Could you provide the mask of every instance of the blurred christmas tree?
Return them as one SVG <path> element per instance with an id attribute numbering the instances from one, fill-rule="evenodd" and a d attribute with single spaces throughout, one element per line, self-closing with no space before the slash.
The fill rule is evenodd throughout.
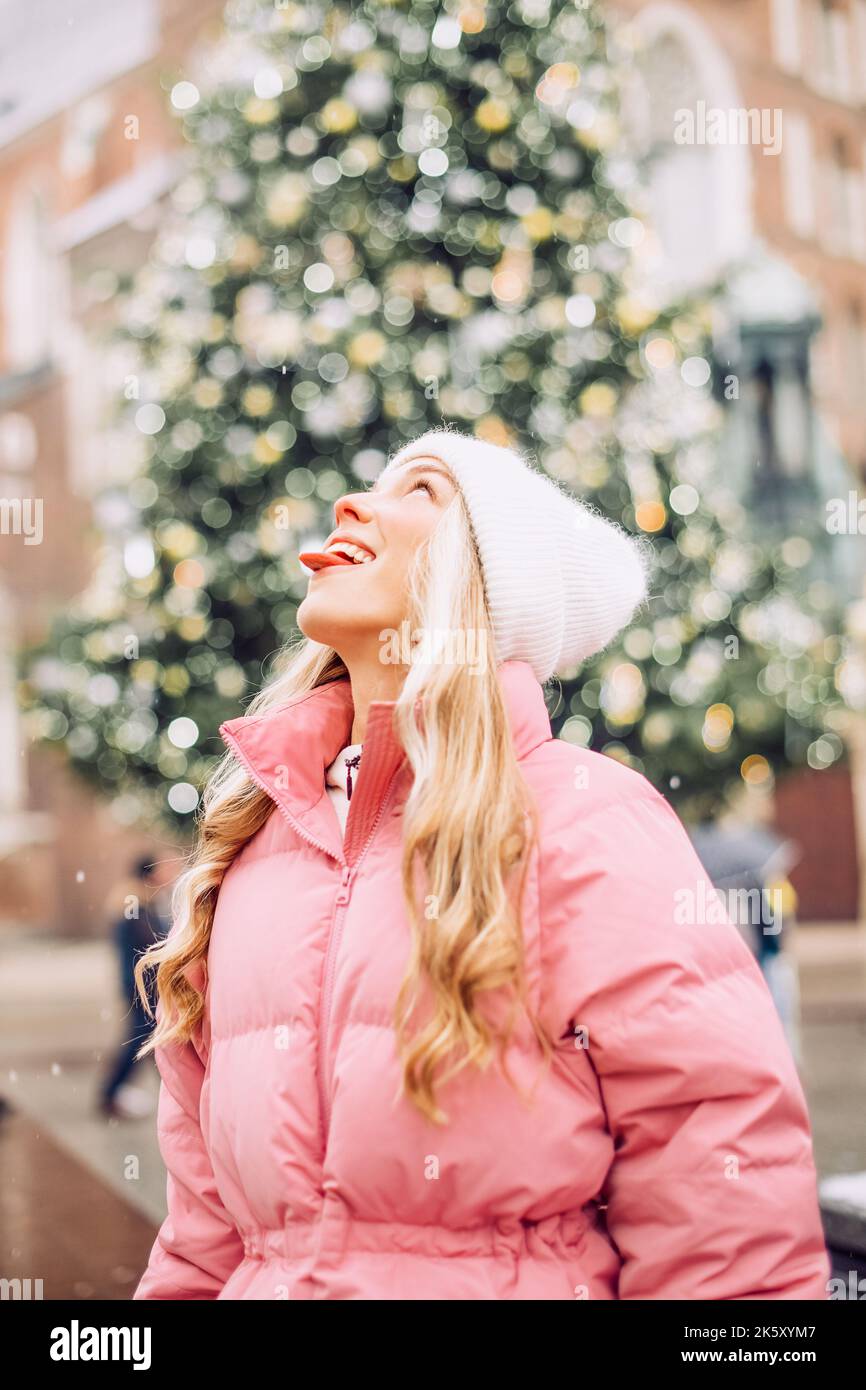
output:
<path id="1" fill-rule="evenodd" d="M 743 780 L 766 785 L 790 761 L 827 765 L 843 752 L 837 736 L 822 731 L 822 705 L 837 698 L 827 589 L 798 582 L 811 553 L 803 537 L 770 546 L 749 538 L 744 508 L 719 476 L 708 344 L 711 303 L 659 305 L 649 283 L 653 241 L 641 201 L 642 173 L 624 148 L 618 121 L 620 75 L 597 4 L 461 2 L 448 10 L 415 0 L 350 5 L 245 3 L 228 6 L 225 36 L 194 74 L 171 89 L 189 145 L 189 169 L 173 194 L 173 211 L 119 310 L 125 344 L 137 353 L 124 390 L 128 474 L 101 503 L 105 546 L 91 588 L 28 662 L 22 693 L 34 737 L 62 744 L 74 766 L 112 794 L 122 819 L 153 808 L 189 824 L 202 780 L 221 745 L 216 730 L 260 686 L 266 661 L 291 636 L 308 577 L 296 557 L 332 529 L 334 499 L 374 477 L 399 444 L 444 419 L 493 441 L 514 444 L 630 530 L 654 537 L 658 563 L 651 604 L 620 645 L 562 683 L 550 698 L 555 731 L 629 761 L 687 809 L 708 811 Z"/>

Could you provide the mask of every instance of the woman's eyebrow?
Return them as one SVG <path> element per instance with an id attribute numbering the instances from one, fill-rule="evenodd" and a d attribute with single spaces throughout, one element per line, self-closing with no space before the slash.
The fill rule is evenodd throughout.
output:
<path id="1" fill-rule="evenodd" d="M 447 481 L 451 481 L 448 472 L 440 465 L 432 461 L 429 463 L 419 463 L 408 465 L 400 469 L 395 471 L 401 478 L 410 476 L 415 473 L 424 472 L 430 472 L 438 474 Z M 378 480 L 366 490 L 372 492 L 377 490 Z"/>

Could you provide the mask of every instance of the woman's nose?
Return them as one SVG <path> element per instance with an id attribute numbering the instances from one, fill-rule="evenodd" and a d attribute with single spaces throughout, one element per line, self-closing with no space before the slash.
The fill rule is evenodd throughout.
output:
<path id="1" fill-rule="evenodd" d="M 372 510 L 364 499 L 363 494 L 348 494 L 336 501 L 334 509 L 336 521 L 338 525 L 348 518 L 369 522 L 372 516 Z"/>

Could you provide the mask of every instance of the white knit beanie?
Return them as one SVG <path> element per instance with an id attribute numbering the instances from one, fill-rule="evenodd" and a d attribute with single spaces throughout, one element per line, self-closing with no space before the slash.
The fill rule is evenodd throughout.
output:
<path id="1" fill-rule="evenodd" d="M 391 458 L 382 474 L 417 458 L 437 458 L 453 470 L 467 508 L 479 553 L 487 598 L 492 619 L 498 660 L 524 660 L 531 664 L 540 683 L 599 652 L 623 629 L 647 594 L 649 559 L 644 547 L 616 525 L 565 492 L 557 481 L 535 469 L 515 451 L 448 429 L 431 430 L 403 447 Z"/>

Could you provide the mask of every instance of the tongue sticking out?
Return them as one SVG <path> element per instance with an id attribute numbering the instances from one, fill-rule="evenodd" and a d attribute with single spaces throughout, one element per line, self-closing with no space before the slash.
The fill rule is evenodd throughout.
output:
<path id="1" fill-rule="evenodd" d="M 298 557 L 301 563 L 310 569 L 315 571 L 323 568 L 340 565 L 354 567 L 354 562 L 343 556 L 332 551 L 326 552 L 301 552 Z"/>

